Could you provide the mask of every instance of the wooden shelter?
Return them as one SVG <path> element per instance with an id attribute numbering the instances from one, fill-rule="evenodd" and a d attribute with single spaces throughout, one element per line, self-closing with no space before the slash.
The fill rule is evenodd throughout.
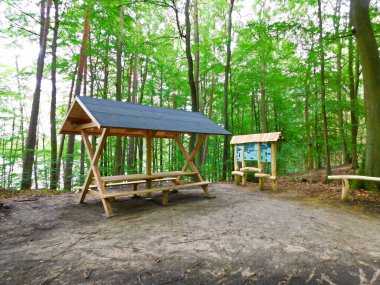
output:
<path id="1" fill-rule="evenodd" d="M 277 157 L 277 142 L 285 139 L 280 132 L 275 132 L 273 133 L 269 133 L 253 134 L 233 136 L 231 140 L 231 144 L 235 145 L 234 158 L 234 170 L 232 174 L 235 178 L 235 182 L 238 186 L 240 183 L 240 179 L 242 176 L 242 185 L 245 185 L 247 180 L 247 172 L 257 172 L 254 176 L 259 178 L 259 188 L 264 189 L 264 180 L 268 179 L 272 181 L 272 186 L 273 190 L 277 190 L 277 165 L 276 161 Z M 262 173 L 263 169 L 263 162 L 271 162 L 271 174 Z M 246 160 L 257 160 L 257 167 L 246 167 Z M 239 161 L 241 161 L 241 167 L 239 167 Z M 264 147 L 266 151 L 263 151 Z"/>
<path id="2" fill-rule="evenodd" d="M 116 197 L 140 194 L 150 195 L 154 192 L 162 192 L 162 204 L 167 204 L 169 191 L 194 186 L 201 186 L 206 197 L 211 197 L 207 187 L 210 182 L 203 180 L 193 161 L 196 154 L 206 136 L 210 134 L 217 135 L 229 135 L 230 133 L 200 113 L 148 106 L 117 101 L 105 100 L 78 96 L 71 106 L 59 134 L 78 134 L 82 136 L 90 161 L 90 169 L 83 185 L 79 203 L 83 203 L 87 193 L 101 200 L 107 217 L 113 214 L 111 203 Z M 122 136 L 141 137 L 146 139 L 146 173 L 142 174 L 119 175 L 115 176 L 101 176 L 98 166 L 108 136 Z M 152 142 L 153 138 L 166 138 L 175 140 L 186 160 L 181 170 L 162 173 L 152 173 Z M 107 184 L 114 183 L 133 184 L 146 183 L 146 189 L 142 190 L 127 191 L 111 192 L 107 191 Z M 199 134 L 195 147 L 189 155 L 180 138 L 180 134 L 193 133 Z M 163 187 L 153 188 L 151 182 L 169 180 L 173 181 L 174 185 Z M 92 148 L 88 135 L 100 136 L 96 149 Z M 196 178 L 196 182 L 184 184 L 180 180 L 185 176 L 191 176 Z"/>

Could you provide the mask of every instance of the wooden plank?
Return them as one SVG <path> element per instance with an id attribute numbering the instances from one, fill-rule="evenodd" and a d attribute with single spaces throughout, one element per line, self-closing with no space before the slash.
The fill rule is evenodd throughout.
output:
<path id="1" fill-rule="evenodd" d="M 255 143 L 275 142 L 284 140 L 284 138 L 281 132 L 275 132 L 271 133 L 263 133 L 255 134 L 241 135 L 233 136 L 230 143 L 233 144 Z"/>
<path id="2" fill-rule="evenodd" d="M 95 128 L 93 127 L 99 128 L 99 125 L 95 122 L 91 122 L 89 123 L 85 123 L 77 125 L 75 125 L 73 126 L 75 130 L 81 130 L 91 128 Z"/>
<path id="3" fill-rule="evenodd" d="M 110 192 L 106 194 L 105 194 L 101 197 L 107 198 L 125 196 L 137 195 L 150 193 L 173 190 L 186 188 L 198 186 L 202 186 L 210 184 L 212 182 L 205 181 L 200 182 L 190 183 L 186 184 L 174 185 L 163 187 L 154 188 L 141 190 L 134 191 L 116 192 Z"/>
<path id="4" fill-rule="evenodd" d="M 270 174 L 266 174 L 256 173 L 255 176 L 256 177 L 263 180 L 264 181 L 266 179 L 272 180 L 273 181 L 277 179 L 277 177 L 275 176 L 271 176 Z"/>
<path id="5" fill-rule="evenodd" d="M 327 177 L 329 178 L 327 179 L 340 179 L 357 180 L 363 180 L 367 181 L 380 182 L 380 177 L 361 176 L 359 175 L 331 175 Z"/>
<path id="6" fill-rule="evenodd" d="M 250 167 L 243 167 L 245 168 L 240 168 L 240 171 L 244 171 L 243 172 L 247 171 L 258 172 L 260 173 L 262 170 L 260 168 Z"/>
<path id="7" fill-rule="evenodd" d="M 147 179 L 151 180 L 155 180 L 159 179 L 166 180 L 174 180 L 174 177 L 183 176 L 195 176 L 199 174 L 196 172 L 170 171 L 172 172 L 152 173 L 151 175 L 143 174 L 120 175 L 112 176 L 106 176 L 102 177 L 102 180 L 108 185 L 112 182 L 126 181 L 131 182 L 133 181 L 144 180 L 145 183 Z"/>
<path id="8" fill-rule="evenodd" d="M 232 171 L 231 175 L 232 174 L 233 175 L 244 176 L 244 172 L 240 171 Z"/>

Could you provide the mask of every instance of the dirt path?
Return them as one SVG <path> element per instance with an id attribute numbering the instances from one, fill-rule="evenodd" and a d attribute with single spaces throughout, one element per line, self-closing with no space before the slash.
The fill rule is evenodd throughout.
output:
<path id="1" fill-rule="evenodd" d="M 268 191 L 258 191 L 257 186 L 241 188 L 226 184 L 215 184 L 209 188 L 218 196 L 214 199 L 202 199 L 200 190 L 190 190 L 170 195 L 171 206 L 165 207 L 140 199 L 119 200 L 114 203 L 118 216 L 108 219 L 101 216 L 102 208 L 99 202 L 91 200 L 85 205 L 76 205 L 77 195 L 70 194 L 48 197 L 41 197 L 34 201 L 11 201 L 3 202 L 9 208 L 0 223 L 0 284 L 380 284 L 380 214 L 360 212 L 339 203 L 326 205 L 306 199 L 291 191 L 275 194 Z"/>

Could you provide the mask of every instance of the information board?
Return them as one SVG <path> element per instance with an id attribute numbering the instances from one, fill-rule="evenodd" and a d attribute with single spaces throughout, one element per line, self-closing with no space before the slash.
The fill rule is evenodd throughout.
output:
<path id="1" fill-rule="evenodd" d="M 245 144 L 244 147 L 245 148 L 244 159 L 248 161 L 257 161 L 258 159 L 258 144 L 256 143 L 252 143 L 248 144 Z M 264 162 L 271 162 L 271 146 L 270 142 L 265 144 L 261 144 L 261 161 Z M 240 163 L 242 159 L 242 152 L 243 146 L 238 144 L 237 149 L 237 159 Z"/>

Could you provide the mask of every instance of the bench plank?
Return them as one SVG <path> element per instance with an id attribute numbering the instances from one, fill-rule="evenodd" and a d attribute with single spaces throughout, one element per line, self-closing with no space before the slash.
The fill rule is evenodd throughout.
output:
<path id="1" fill-rule="evenodd" d="M 380 177 L 361 176 L 359 175 L 331 175 L 327 177 L 329 178 L 327 179 L 341 179 L 358 180 L 364 180 L 369 181 L 380 182 Z"/>
<path id="2" fill-rule="evenodd" d="M 119 192 L 115 192 L 109 193 L 102 195 L 103 198 L 107 198 L 125 196 L 135 195 L 151 193 L 165 191 L 180 189 L 196 186 L 201 186 L 210 184 L 211 182 L 206 181 L 202 181 L 202 182 L 191 183 L 179 185 L 174 185 L 165 187 L 161 187 L 148 189 L 133 191 Z"/>
<path id="3" fill-rule="evenodd" d="M 251 167 L 244 167 L 239 169 L 242 171 L 248 171 L 259 172 L 263 171 L 259 168 Z"/>
<path id="4" fill-rule="evenodd" d="M 102 180 L 107 183 L 124 181 L 146 180 L 151 180 L 168 177 L 190 176 L 195 176 L 199 173 L 194 172 L 178 171 L 170 171 L 172 172 L 152 173 L 151 175 L 143 174 L 118 175 L 114 176 L 108 176 L 102 177 Z"/>

